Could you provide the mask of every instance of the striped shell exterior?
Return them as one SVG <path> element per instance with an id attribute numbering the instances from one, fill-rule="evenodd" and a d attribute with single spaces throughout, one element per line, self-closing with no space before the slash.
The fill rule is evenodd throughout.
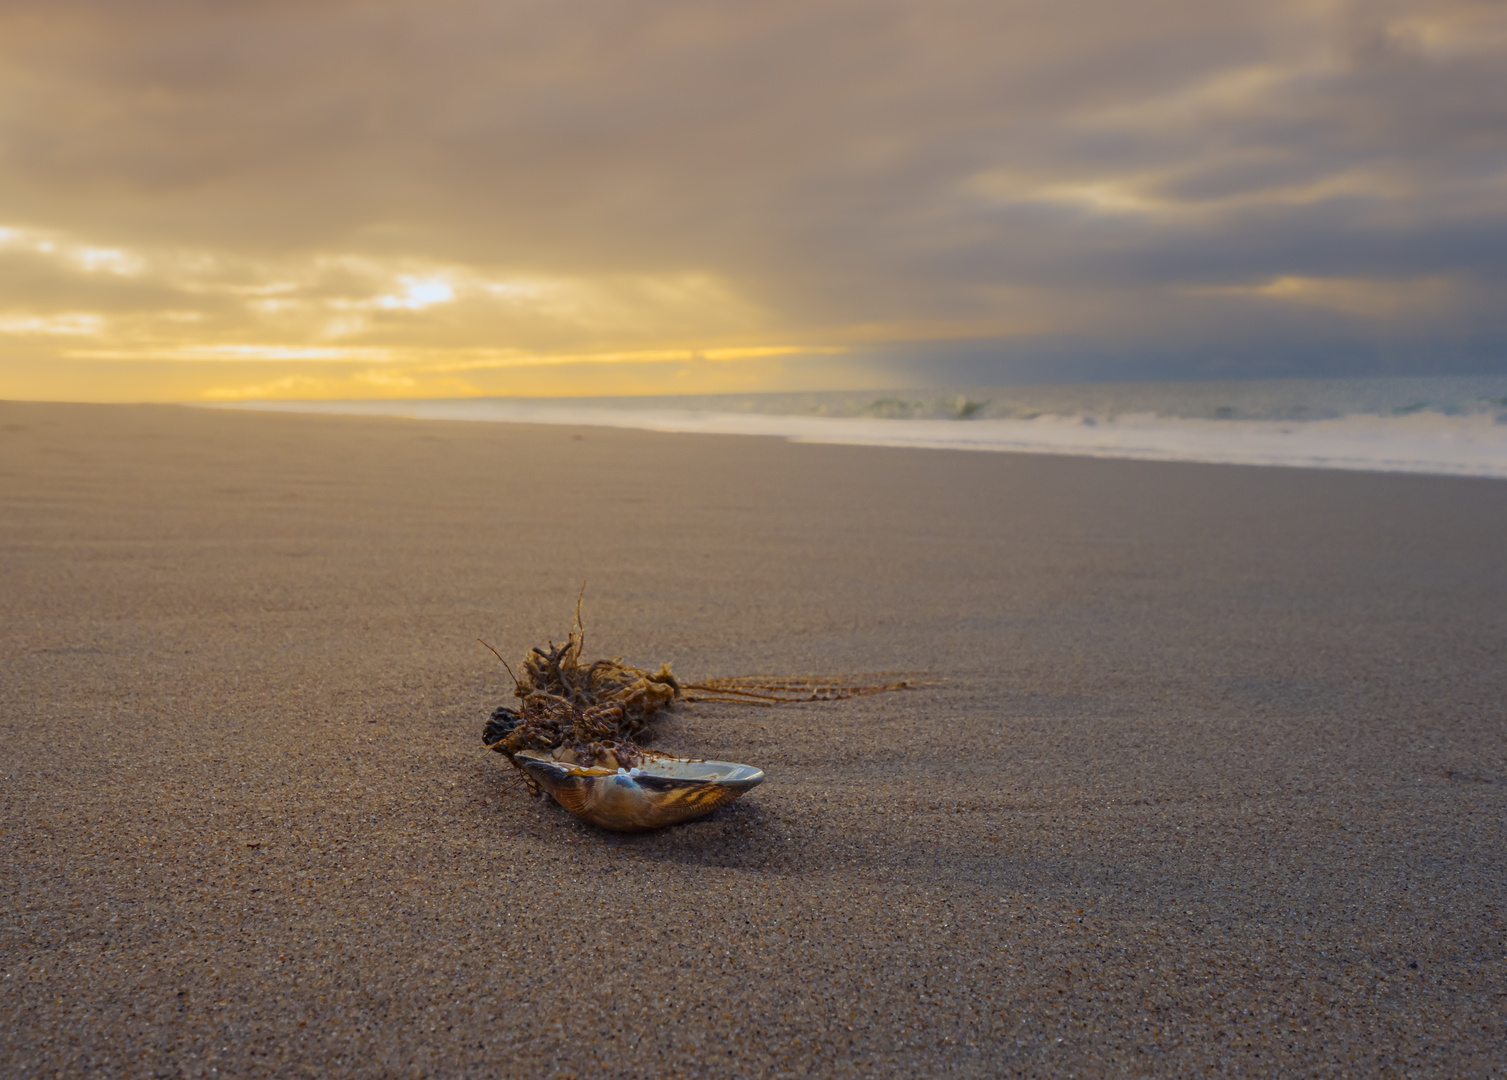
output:
<path id="1" fill-rule="evenodd" d="M 646 758 L 642 766 L 631 770 L 582 765 L 552 760 L 547 752 L 524 750 L 513 756 L 514 763 L 526 771 L 564 808 L 599 827 L 622 832 L 645 831 L 692 820 L 728 803 L 764 780 L 764 772 L 751 766 L 725 762 L 688 760 L 655 754 Z"/>

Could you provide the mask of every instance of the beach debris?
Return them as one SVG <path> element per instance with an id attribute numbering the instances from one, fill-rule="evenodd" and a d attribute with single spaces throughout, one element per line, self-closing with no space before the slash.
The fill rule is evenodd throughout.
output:
<path id="1" fill-rule="evenodd" d="M 815 701 L 832 701 L 903 689 L 913 684 L 914 675 L 906 672 L 816 677 L 759 675 L 735 676 L 682 684 L 666 662 L 654 671 L 628 666 L 617 657 L 582 661 L 585 634 L 580 600 L 565 643 L 532 648 L 516 672 L 491 645 L 481 642 L 504 664 L 514 682 L 517 707 L 497 707 L 484 727 L 483 742 L 518 768 L 532 794 L 548 791 L 556 802 L 592 823 L 621 831 L 651 829 L 702 816 L 763 781 L 762 770 L 734 763 L 688 760 L 645 748 L 652 720 L 677 702 L 729 702 L 765 707 Z"/>
<path id="2" fill-rule="evenodd" d="M 728 762 L 687 760 L 647 750 L 640 759 L 643 764 L 630 768 L 591 767 L 558 761 L 542 751 L 526 750 L 514 756 L 514 762 L 566 809 L 589 822 L 614 831 L 646 831 L 698 818 L 729 802 L 763 781 L 764 773 L 755 767 Z"/>

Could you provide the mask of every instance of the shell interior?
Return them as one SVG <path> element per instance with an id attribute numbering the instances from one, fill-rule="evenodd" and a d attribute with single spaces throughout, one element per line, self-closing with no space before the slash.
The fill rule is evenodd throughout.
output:
<path id="1" fill-rule="evenodd" d="M 738 797 L 765 779 L 761 769 L 731 762 L 687 760 L 657 754 L 632 771 L 554 761 L 543 751 L 522 751 L 514 756 L 514 761 L 538 781 L 562 807 L 595 824 L 615 831 L 638 831 L 662 827 L 700 817 Z"/>

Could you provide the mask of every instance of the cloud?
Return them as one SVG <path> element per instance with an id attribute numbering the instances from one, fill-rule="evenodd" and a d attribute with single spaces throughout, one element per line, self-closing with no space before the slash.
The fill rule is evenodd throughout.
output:
<path id="1" fill-rule="evenodd" d="M 999 0 L 777 0 L 752 6 L 671 0 L 626 5 L 597 0 L 333 0 L 329 3 L 35 0 L 0 7 L 0 355 L 66 358 L 60 350 L 215 361 L 240 349 L 317 362 L 337 349 L 353 363 L 497 352 L 550 356 L 792 346 L 880 350 L 892 366 L 843 368 L 843 378 L 920 377 L 947 342 L 974 341 L 1000 355 L 1060 340 L 1103 357 L 1121 346 L 1127 378 L 1158 348 L 1211 349 L 1238 333 L 1299 354 L 1364 346 L 1381 330 L 1416 343 L 1421 366 L 1441 342 L 1507 342 L 1499 295 L 1507 270 L 1507 12 L 1497 2 L 1420 2 Z M 41 328 L 92 325 L 88 347 Z"/>

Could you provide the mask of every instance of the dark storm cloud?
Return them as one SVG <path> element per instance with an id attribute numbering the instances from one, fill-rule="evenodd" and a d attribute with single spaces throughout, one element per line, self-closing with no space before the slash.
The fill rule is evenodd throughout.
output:
<path id="1" fill-rule="evenodd" d="M 194 290 L 192 264 L 223 285 L 226 264 L 297 286 L 296 304 L 247 307 L 240 323 L 216 311 L 213 324 L 246 339 L 339 334 L 364 343 L 436 344 L 543 344 L 635 342 L 727 333 L 834 343 L 1032 336 L 1126 338 L 1126 355 L 1161 342 L 1257 333 L 1279 342 L 1367 340 L 1376 323 L 1488 340 L 1504 333 L 1496 289 L 1507 275 L 1507 19 L 1498 3 L 963 2 L 571 2 L 286 3 L 275 0 L 107 3 L 0 3 L 0 203 L 8 225 L 148 254 L 137 277 L 77 274 L 76 294 L 49 278 L 25 294 L 30 311 L 185 305 L 175 291 Z M 381 264 L 392 274 L 555 278 L 598 298 L 553 308 L 553 330 L 522 331 L 523 313 L 486 309 L 482 284 L 433 324 L 379 306 Z M 716 304 L 680 284 L 668 290 L 708 316 L 675 315 L 660 278 L 715 282 Z M 335 256 L 367 260 L 351 284 L 296 264 Z M 314 309 L 370 311 L 358 328 Z M 214 286 L 212 307 L 243 294 Z"/>

